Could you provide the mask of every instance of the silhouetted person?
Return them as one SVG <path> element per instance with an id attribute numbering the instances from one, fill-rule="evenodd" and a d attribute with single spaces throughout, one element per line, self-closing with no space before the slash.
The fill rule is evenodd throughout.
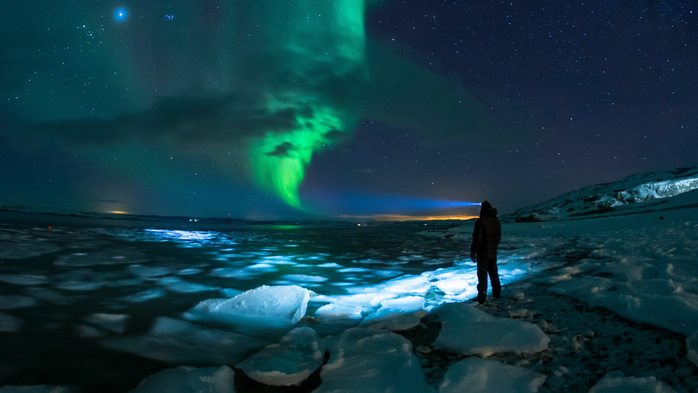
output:
<path id="1" fill-rule="evenodd" d="M 485 201 L 481 204 L 480 217 L 476 222 L 474 230 L 470 256 L 473 262 L 477 262 L 478 292 L 477 301 L 482 304 L 486 301 L 487 283 L 487 278 L 489 274 L 492 286 L 492 293 L 495 298 L 499 298 L 501 294 L 501 286 L 498 275 L 497 260 L 497 250 L 501 237 L 501 225 L 497 217 L 497 210 L 493 208 L 489 202 Z"/>

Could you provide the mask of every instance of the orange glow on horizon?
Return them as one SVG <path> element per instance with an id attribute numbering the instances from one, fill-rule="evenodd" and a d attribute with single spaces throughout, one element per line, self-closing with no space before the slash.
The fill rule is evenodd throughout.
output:
<path id="1" fill-rule="evenodd" d="M 105 213 L 116 214 L 129 214 L 129 212 L 123 211 L 108 211 Z"/>
<path id="2" fill-rule="evenodd" d="M 424 221 L 447 220 L 468 220 L 478 218 L 478 216 L 464 215 L 427 216 L 416 216 L 393 214 L 378 214 L 374 215 L 361 216 L 343 215 L 339 218 L 356 219 L 371 219 L 377 221 L 397 221 L 401 222 L 408 221 Z"/>

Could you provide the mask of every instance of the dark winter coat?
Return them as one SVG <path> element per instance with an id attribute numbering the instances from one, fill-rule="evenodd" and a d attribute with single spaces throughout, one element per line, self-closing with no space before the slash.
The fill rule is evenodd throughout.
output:
<path id="1" fill-rule="evenodd" d="M 481 217 L 476 221 L 473 236 L 473 241 L 471 247 L 471 253 L 473 252 L 477 254 L 478 260 L 488 258 L 496 258 L 498 246 L 501 239 L 501 225 L 494 212 L 488 209 L 481 214 Z"/>

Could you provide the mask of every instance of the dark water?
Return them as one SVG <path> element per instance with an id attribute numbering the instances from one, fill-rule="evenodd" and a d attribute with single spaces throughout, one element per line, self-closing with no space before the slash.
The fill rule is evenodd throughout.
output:
<path id="1" fill-rule="evenodd" d="M 122 221 L 31 215 L 4 214 L 0 230 L 0 385 L 24 385 L 47 384 L 78 386 L 85 392 L 127 392 L 147 376 L 176 365 L 103 348 L 98 342 L 107 337 L 137 336 L 147 333 L 157 317 L 181 318 L 181 314 L 205 299 L 227 297 L 263 285 L 299 285 L 324 296 L 339 296 L 395 278 L 451 266 L 467 255 L 467 240 L 461 235 L 446 239 L 442 234 L 459 229 L 459 224 L 408 224 L 360 226 L 346 223 L 325 223 L 305 224 L 271 223 L 264 225 Z M 112 315 L 122 319 L 110 325 L 96 316 Z M 306 315 L 310 317 L 320 304 L 311 301 Z"/>

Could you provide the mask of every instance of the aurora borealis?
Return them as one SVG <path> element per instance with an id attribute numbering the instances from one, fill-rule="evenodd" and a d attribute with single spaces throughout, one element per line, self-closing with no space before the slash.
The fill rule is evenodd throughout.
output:
<path id="1" fill-rule="evenodd" d="M 695 165 L 694 108 L 696 12 L 683 2 L 661 1 L 629 5 L 598 1 L 561 5 L 555 2 L 525 3 L 329 0 L 239 2 L 218 0 L 143 2 L 104 1 L 78 2 L 33 0 L 10 4 L 0 12 L 0 184 L 0 206 L 29 206 L 44 211 L 119 211 L 141 214 L 229 216 L 249 218 L 400 214 L 405 211 L 385 211 L 385 203 L 358 203 L 349 195 L 364 195 L 364 200 L 406 197 L 428 200 L 491 201 L 504 212 L 589 184 L 608 181 L 636 172 Z"/>

